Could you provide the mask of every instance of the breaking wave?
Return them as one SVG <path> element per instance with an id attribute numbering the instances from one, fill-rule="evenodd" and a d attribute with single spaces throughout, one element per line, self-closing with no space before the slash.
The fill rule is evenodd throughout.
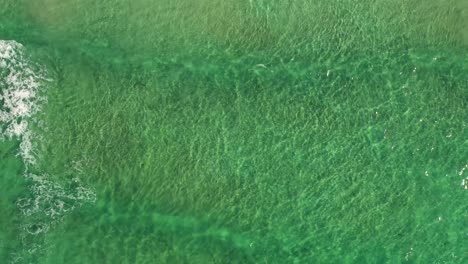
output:
<path id="1" fill-rule="evenodd" d="M 30 62 L 24 52 L 24 48 L 21 44 L 14 41 L 8 41 L 0 40 L 0 141 L 11 140 L 17 140 L 19 144 L 17 154 L 22 160 L 25 166 L 23 175 L 28 184 L 29 192 L 15 202 L 22 217 L 20 240 L 22 248 L 15 252 L 10 263 L 21 263 L 35 258 L 44 251 L 43 242 L 46 233 L 64 218 L 65 214 L 87 202 L 93 202 L 97 199 L 94 191 L 84 186 L 77 176 L 66 182 L 59 182 L 42 170 L 37 164 L 38 155 L 35 149 L 35 142 L 40 141 L 41 137 L 40 132 L 31 130 L 31 124 L 36 124 L 36 127 L 46 126 L 36 116 L 47 102 L 44 91 L 49 80 L 46 71 L 38 65 Z"/>

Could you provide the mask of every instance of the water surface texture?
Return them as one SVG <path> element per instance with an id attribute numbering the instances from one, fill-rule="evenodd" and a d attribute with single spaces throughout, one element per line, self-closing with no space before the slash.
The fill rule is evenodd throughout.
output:
<path id="1" fill-rule="evenodd" d="M 468 2 L 461 0 L 329 0 L 325 1 L 249 0 L 0 0 L 0 263 L 97 263 L 437 263 L 468 263 Z"/>

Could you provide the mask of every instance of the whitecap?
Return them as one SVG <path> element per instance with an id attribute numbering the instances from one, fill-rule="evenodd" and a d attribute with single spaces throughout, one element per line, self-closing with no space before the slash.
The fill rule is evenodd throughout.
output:
<path id="1" fill-rule="evenodd" d="M 11 262 L 16 263 L 23 259 L 22 255 L 41 252 L 41 243 L 36 241 L 33 237 L 38 237 L 46 233 L 62 220 L 66 213 L 80 206 L 85 202 L 94 202 L 96 198 L 95 192 L 83 185 L 79 179 L 75 177 L 72 181 L 75 183 L 73 188 L 65 186 L 71 186 L 70 182 L 60 183 L 46 173 L 29 173 L 33 167 L 35 171 L 42 171 L 35 163 L 38 158 L 34 143 L 42 137 L 37 132 L 30 129 L 30 123 L 36 123 L 44 126 L 42 121 L 36 119 L 36 115 L 47 101 L 44 95 L 45 86 L 48 82 L 45 71 L 28 60 L 24 53 L 24 47 L 17 42 L 0 40 L 0 141 L 9 140 L 16 140 L 20 143 L 16 154 L 22 159 L 25 166 L 24 176 L 29 185 L 29 194 L 17 200 L 16 204 L 24 219 L 22 226 L 23 233 L 19 235 L 23 245 L 22 251 L 15 253 Z"/>

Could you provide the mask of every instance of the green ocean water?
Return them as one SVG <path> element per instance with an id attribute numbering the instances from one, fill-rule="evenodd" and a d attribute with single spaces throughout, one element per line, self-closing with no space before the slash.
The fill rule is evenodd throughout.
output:
<path id="1" fill-rule="evenodd" d="M 233 0 L 0 0 L 0 263 L 380 263 L 468 263 L 468 2 L 461 0 L 333 0 L 325 1 Z"/>

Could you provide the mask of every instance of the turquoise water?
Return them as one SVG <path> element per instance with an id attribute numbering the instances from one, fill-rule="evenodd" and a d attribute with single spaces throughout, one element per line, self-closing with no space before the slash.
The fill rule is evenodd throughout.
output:
<path id="1" fill-rule="evenodd" d="M 344 0 L 322 1 L 195 1 L 54 0 L 20 1 L 0 0 L 0 263 L 468 263 L 468 149 L 467 145 L 468 59 L 468 5 L 459 0 L 437 1 L 364 1 Z"/>

